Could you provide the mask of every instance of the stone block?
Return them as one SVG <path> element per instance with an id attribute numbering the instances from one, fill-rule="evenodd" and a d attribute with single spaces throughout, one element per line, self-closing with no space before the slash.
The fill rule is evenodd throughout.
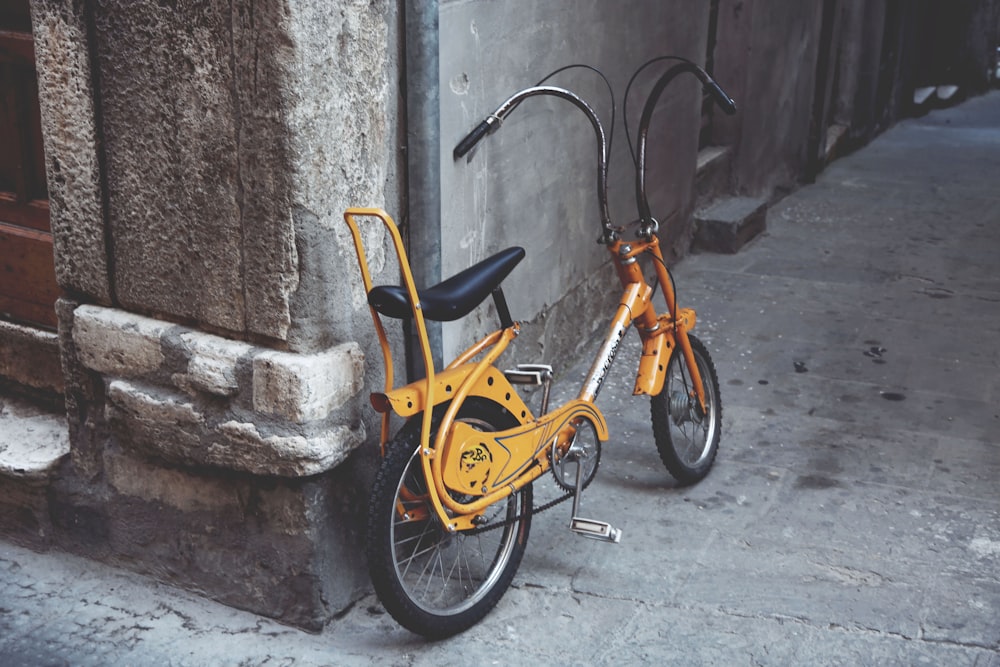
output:
<path id="1" fill-rule="evenodd" d="M 315 354 L 300 354 L 261 348 L 119 310 L 93 306 L 80 306 L 73 312 L 72 339 L 82 365 L 103 375 L 107 387 L 105 417 L 123 447 L 148 453 L 185 466 L 216 466 L 261 475 L 308 476 L 332 469 L 364 440 L 364 425 L 344 424 L 350 417 L 329 418 L 362 388 L 364 356 L 356 342 L 345 343 Z"/>
<path id="2" fill-rule="evenodd" d="M 170 425 L 188 425 L 200 427 L 205 423 L 204 417 L 193 404 L 180 395 L 167 393 L 159 388 L 143 386 L 123 380 L 114 380 L 109 383 L 107 398 L 112 403 L 145 421 Z"/>
<path id="3" fill-rule="evenodd" d="M 240 359 L 249 355 L 254 348 L 248 344 L 194 331 L 188 331 L 179 335 L 190 356 L 186 373 L 175 374 L 172 379 L 178 388 L 188 390 L 192 388 L 201 391 L 221 396 L 233 396 L 238 392 L 239 388 L 236 376 L 236 366 Z"/>
<path id="4" fill-rule="evenodd" d="M 0 377 L 7 378 L 21 385 L 53 394 L 62 394 L 65 387 L 60 360 L 58 334 L 0 320 Z"/>
<path id="5" fill-rule="evenodd" d="M 115 241 L 113 268 L 117 301 L 129 309 L 150 309 L 224 330 L 284 340 L 290 322 L 289 299 L 298 281 L 294 234 L 290 211 L 292 174 L 285 119 L 291 90 L 287 69 L 292 47 L 287 34 L 287 13 L 281 4 L 255 2 L 175 4 L 144 0 L 108 0 L 89 8 L 91 30 L 87 38 L 100 87 L 101 136 L 107 143 L 102 170 L 106 179 L 106 224 Z"/>
<path id="6" fill-rule="evenodd" d="M 48 177 L 47 184 L 58 284 L 67 291 L 109 303 L 112 298 L 109 282 L 105 219 L 102 200 L 100 155 L 103 148 L 95 111 L 94 77 L 87 22 L 88 7 L 80 3 L 37 1 L 31 3 L 35 57 L 42 127 L 45 131 L 45 154 Z"/>
<path id="7" fill-rule="evenodd" d="M 265 435 L 261 433 L 256 424 L 232 421 L 220 425 L 216 433 L 212 435 L 205 453 L 205 462 L 251 473 L 292 477 L 309 476 L 330 470 L 346 459 L 349 453 L 364 441 L 365 431 L 361 424 L 355 429 L 340 424 L 312 435 L 288 434 Z"/>
<path id="8" fill-rule="evenodd" d="M 296 423 L 303 423 L 324 418 L 360 390 L 363 383 L 363 355 L 357 343 L 348 342 L 317 354 L 299 354 L 275 351 L 264 351 L 253 358 L 253 406 L 255 411 L 284 418 Z"/>
<path id="9" fill-rule="evenodd" d="M 155 371 L 159 368 L 164 359 L 160 341 L 161 336 L 173 326 L 169 323 L 119 310 L 87 305 L 83 305 L 76 309 L 74 317 L 73 340 L 76 345 L 80 361 L 86 367 L 99 372 L 122 377 L 134 377 Z"/>
<path id="10" fill-rule="evenodd" d="M 202 465 L 203 436 L 206 430 L 205 418 L 184 395 L 169 392 L 157 387 L 141 385 L 122 380 L 113 380 L 108 386 L 106 410 L 106 418 L 120 445 L 126 448 L 156 455 L 166 460 L 183 465 Z"/>
<path id="11" fill-rule="evenodd" d="M 349 453 L 364 441 L 365 429 L 360 423 L 355 427 L 344 425 L 325 426 L 314 430 L 295 431 L 286 423 L 257 424 L 232 419 L 216 424 L 183 395 L 161 388 L 118 379 L 109 382 L 107 418 L 123 447 L 152 454 L 169 461 L 189 467 L 211 466 L 255 474 L 288 477 L 310 476 L 330 470 L 346 459 Z"/>
<path id="12" fill-rule="evenodd" d="M 766 200 L 761 198 L 737 197 L 727 197 L 719 200 L 695 213 L 695 221 L 696 229 L 694 243 L 696 249 L 706 251 L 733 254 L 743 246 L 765 230 L 766 226 Z"/>
<path id="13" fill-rule="evenodd" d="M 195 477 L 183 470 L 156 465 L 123 453 L 105 456 L 105 467 L 108 482 L 119 494 L 162 504 L 183 512 L 214 511 L 238 512 L 241 506 L 241 493 L 245 494 L 246 490 L 234 481 L 202 475 Z"/>

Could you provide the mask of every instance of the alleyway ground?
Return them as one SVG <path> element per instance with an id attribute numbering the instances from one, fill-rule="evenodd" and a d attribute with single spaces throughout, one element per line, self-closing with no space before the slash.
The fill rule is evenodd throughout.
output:
<path id="1" fill-rule="evenodd" d="M 647 402 L 629 396 L 637 348 L 632 337 L 599 400 L 613 431 L 597 479 L 584 500 L 588 513 L 624 529 L 621 545 L 585 541 L 569 533 L 567 504 L 536 517 L 525 558 L 513 586 L 493 613 L 473 630 L 447 641 L 427 644 L 396 626 L 370 596 L 315 636 L 102 565 L 58 553 L 38 554 L 0 541 L 0 663 L 7 665 L 438 665 L 442 664 L 933 665 L 1000 666 L 1000 107 L 1000 91 L 953 108 L 901 123 L 860 152 L 832 164 L 813 186 L 803 187 L 770 209 L 767 234 L 734 256 L 695 255 L 675 270 L 681 303 L 699 310 L 698 332 L 714 355 L 723 389 L 724 427 L 721 453 L 713 473 L 697 487 L 679 490 L 670 482 L 651 442 Z M 564 374 L 563 391 L 571 391 L 584 365 Z"/>

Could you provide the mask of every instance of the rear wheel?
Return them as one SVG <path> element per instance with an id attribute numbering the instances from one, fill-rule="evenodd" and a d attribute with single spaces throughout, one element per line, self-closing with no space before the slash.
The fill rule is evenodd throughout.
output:
<path id="1" fill-rule="evenodd" d="M 483 514 L 487 524 L 509 522 L 490 531 L 450 533 L 439 521 L 430 503 L 419 452 L 419 417 L 414 417 L 390 445 L 376 476 L 369 504 L 367 552 L 373 586 L 386 610 L 404 627 L 429 638 L 443 638 L 465 630 L 476 623 L 494 607 L 508 587 L 519 565 L 526 546 L 531 521 L 532 493 L 530 484 L 487 509 Z M 493 431 L 516 426 L 517 420 L 495 403 L 468 399 L 460 410 L 457 420 L 465 422 L 482 431 Z"/>
<path id="2" fill-rule="evenodd" d="M 665 383 L 660 393 L 651 399 L 651 412 L 654 437 L 661 459 L 672 476 L 683 485 L 695 484 L 707 475 L 716 457 L 720 438 L 722 407 L 716 370 L 707 350 L 700 340 L 689 334 L 689 339 L 705 392 L 706 409 L 703 413 L 694 392 L 687 362 L 680 348 L 675 348 L 668 365 Z"/>

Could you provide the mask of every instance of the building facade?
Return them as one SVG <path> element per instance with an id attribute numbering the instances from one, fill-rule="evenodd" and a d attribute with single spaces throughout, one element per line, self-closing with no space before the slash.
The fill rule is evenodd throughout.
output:
<path id="1" fill-rule="evenodd" d="M 349 205 L 386 207 L 402 226 L 418 282 L 429 285 L 508 245 L 525 245 L 529 256 L 505 284 L 513 315 L 524 322 L 519 361 L 572 359 L 577 343 L 606 324 L 588 315 L 607 304 L 601 285 L 609 274 L 597 238 L 593 140 L 583 117 L 549 102 L 527 103 L 468 160 L 452 160 L 453 145 L 509 94 L 570 63 L 585 63 L 601 69 L 620 94 L 633 69 L 654 56 L 674 53 L 706 65 L 739 104 L 732 118 L 711 111 L 692 79 L 672 86 L 654 117 L 648 182 L 665 244 L 677 260 L 691 249 L 696 208 L 733 195 L 772 201 L 912 111 L 914 88 L 955 82 L 966 95 L 986 87 L 1000 27 L 1000 2 L 983 0 L 949 3 L 948 31 L 928 31 L 929 22 L 941 23 L 939 3 L 848 0 L 577 1 L 213 0 L 15 0 L 0 11 L 0 83 L 3 100 L 0 203 L 0 426 L 11 435 L 0 448 L 0 536 L 37 548 L 65 550 L 139 571 L 246 609 L 315 630 L 368 591 L 361 532 L 379 429 L 366 397 L 384 382 L 351 243 L 341 216 Z M 611 210 L 620 225 L 635 218 L 630 160 L 619 125 L 611 164 Z M 496 319 L 486 307 L 466 321 L 435 331 L 435 354 L 447 357 Z M 397 265 L 380 229 L 364 232 L 378 282 L 397 282 Z M 610 101 L 597 81 L 573 69 L 552 82 L 578 91 L 609 119 Z M 634 122 L 649 80 L 639 80 L 625 121 Z M 940 60 L 925 61 L 928 41 L 940 42 Z M 391 334 L 400 351 L 408 346 L 402 327 Z"/>

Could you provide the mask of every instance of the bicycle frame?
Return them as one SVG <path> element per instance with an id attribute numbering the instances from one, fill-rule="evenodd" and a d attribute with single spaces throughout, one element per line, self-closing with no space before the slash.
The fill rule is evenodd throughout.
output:
<path id="1" fill-rule="evenodd" d="M 592 422 L 600 440 L 608 440 L 608 430 L 604 417 L 590 401 L 574 400 L 537 420 L 506 378 L 493 364 L 521 329 L 519 324 L 493 332 L 463 352 L 440 373 L 435 372 L 419 300 L 400 235 L 390 216 L 379 209 L 353 208 L 345 212 L 345 220 L 351 230 L 367 293 L 373 286 L 356 217 L 376 217 L 389 230 L 411 305 L 416 330 L 427 371 L 426 378 L 398 388 L 393 388 L 392 354 L 379 313 L 370 307 L 387 371 L 385 391 L 371 395 L 372 406 L 382 414 L 381 445 L 383 455 L 388 440 L 390 411 L 404 418 L 422 413 L 420 445 L 423 470 L 427 480 L 431 505 L 444 526 L 453 531 L 474 528 L 475 516 L 487 507 L 517 491 L 548 470 L 547 445 L 555 438 L 559 444 L 568 442 L 574 431 L 571 425 L 576 419 Z M 456 488 L 453 475 L 446 475 L 443 469 L 476 444 L 471 441 L 484 434 L 454 420 L 462 404 L 470 395 L 486 398 L 506 407 L 521 423 L 521 427 L 488 434 L 501 444 L 498 451 L 511 453 L 507 461 L 502 461 L 485 487 L 475 490 L 478 500 L 464 503 L 456 501 L 448 491 L 447 480 Z M 451 402 L 440 423 L 437 438 L 431 444 L 430 435 L 433 408 L 447 401 Z"/>
<path id="2" fill-rule="evenodd" d="M 476 527 L 476 517 L 489 506 L 509 496 L 551 469 L 549 450 L 553 446 L 565 451 L 582 420 L 592 423 L 600 441 L 609 439 L 606 419 L 594 403 L 627 330 L 634 322 L 643 344 L 634 394 L 656 394 L 662 389 L 667 362 L 675 347 L 679 347 L 688 359 L 694 393 L 704 410 L 704 390 L 686 336 L 695 323 L 695 311 L 686 308 L 675 314 L 674 295 L 655 234 L 649 240 L 616 241 L 608 246 L 624 290 L 606 338 L 599 350 L 577 398 L 536 419 L 494 362 L 519 333 L 520 323 L 492 332 L 455 358 L 443 371 L 435 373 L 420 303 L 399 232 L 389 214 L 379 209 L 351 208 L 344 215 L 351 232 L 367 293 L 373 286 L 356 218 L 375 217 L 388 229 L 401 268 L 427 373 L 425 378 L 396 389 L 393 385 L 391 349 L 379 313 L 370 307 L 386 369 L 385 391 L 371 394 L 372 406 L 382 414 L 381 445 L 383 455 L 388 441 L 390 412 L 406 418 L 422 413 L 420 445 L 422 468 L 428 483 L 430 505 L 442 523 L 452 532 Z M 483 397 L 505 406 L 522 424 L 512 429 L 485 434 L 455 420 L 462 403 L 471 396 Z M 508 454 L 506 460 L 494 461 L 493 471 L 480 489 L 467 489 L 458 480 L 458 461 L 465 455 L 474 456 L 478 442 L 486 436 L 500 445 L 493 450 Z M 658 316 L 652 304 L 653 288 L 644 279 L 637 257 L 648 252 L 654 257 L 658 281 L 663 287 L 668 312 Z M 433 407 L 451 401 L 440 423 L 434 443 L 430 442 Z M 449 492 L 460 490 L 463 495 L 479 496 L 471 502 L 460 502 Z"/>

